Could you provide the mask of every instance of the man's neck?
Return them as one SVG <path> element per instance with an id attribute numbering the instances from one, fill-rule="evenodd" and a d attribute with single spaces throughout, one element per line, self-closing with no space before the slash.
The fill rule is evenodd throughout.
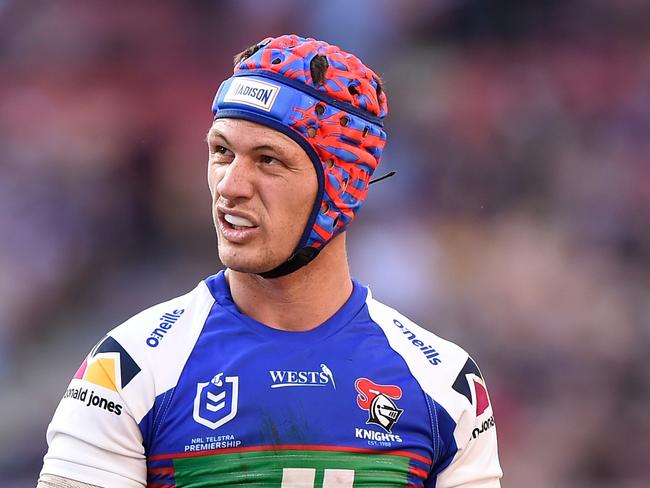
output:
<path id="1" fill-rule="evenodd" d="M 345 234 L 336 237 L 309 265 L 281 278 L 265 279 L 258 275 L 228 270 L 226 275 L 234 302 L 242 313 L 273 328 L 290 331 L 304 331 L 312 329 L 324 322 L 337 312 L 351 295 L 353 287 L 350 276 L 345 249 Z"/>

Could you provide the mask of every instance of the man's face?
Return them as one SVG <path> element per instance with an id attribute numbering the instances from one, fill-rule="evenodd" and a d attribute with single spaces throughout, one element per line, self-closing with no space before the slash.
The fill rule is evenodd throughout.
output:
<path id="1" fill-rule="evenodd" d="M 209 151 L 208 180 L 211 193 L 213 218 L 217 233 L 219 258 L 224 265 L 233 270 L 250 273 L 259 273 L 271 270 L 288 259 L 296 247 L 303 232 L 315 201 L 317 190 L 317 177 L 312 163 L 303 149 L 295 142 L 283 134 L 270 128 L 248 121 L 236 119 L 216 119 L 207 136 Z"/>

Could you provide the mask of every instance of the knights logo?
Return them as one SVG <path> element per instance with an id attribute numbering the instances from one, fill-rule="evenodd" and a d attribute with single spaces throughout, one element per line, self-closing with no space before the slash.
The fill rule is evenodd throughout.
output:
<path id="1" fill-rule="evenodd" d="M 357 402 L 358 407 L 368 412 L 369 416 L 366 424 L 376 424 L 383 428 L 386 432 L 391 433 L 391 429 L 399 419 L 404 410 L 397 407 L 394 401 L 400 399 L 402 395 L 402 390 L 398 386 L 392 385 L 379 385 L 366 378 L 358 378 L 355 383 L 355 389 L 358 391 Z"/>
<path id="2" fill-rule="evenodd" d="M 225 378 L 223 373 L 218 373 L 208 382 L 200 382 L 197 384 L 196 395 L 194 400 L 193 419 L 198 423 L 214 430 L 225 424 L 234 418 L 237 414 L 238 402 L 238 392 L 239 376 L 226 376 Z"/>

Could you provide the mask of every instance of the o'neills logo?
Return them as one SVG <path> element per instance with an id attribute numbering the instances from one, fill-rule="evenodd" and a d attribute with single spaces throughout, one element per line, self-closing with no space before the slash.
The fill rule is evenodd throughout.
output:
<path id="1" fill-rule="evenodd" d="M 151 332 L 149 337 L 146 340 L 147 345 L 153 348 L 157 347 L 166 334 L 178 320 L 180 316 L 185 312 L 184 308 L 179 310 L 174 310 L 171 312 L 165 313 L 159 320 L 157 327 Z"/>
<path id="2" fill-rule="evenodd" d="M 239 103 L 252 106 L 265 111 L 270 111 L 280 90 L 280 87 L 266 82 L 250 79 L 235 79 L 230 86 L 223 100 L 225 102 L 230 102 Z"/>
<path id="3" fill-rule="evenodd" d="M 408 329 L 399 321 L 395 319 L 393 322 L 395 326 L 399 328 L 412 344 L 417 347 L 432 365 L 438 365 L 443 361 L 439 357 L 440 353 L 435 350 L 431 345 L 426 344 L 417 337 L 413 332 Z"/>

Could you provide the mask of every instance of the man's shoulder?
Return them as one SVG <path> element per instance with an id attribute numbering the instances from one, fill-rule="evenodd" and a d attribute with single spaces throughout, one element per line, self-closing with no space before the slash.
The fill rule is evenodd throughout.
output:
<path id="1" fill-rule="evenodd" d="M 469 355 L 462 347 L 455 343 L 441 337 L 424 327 L 416 323 L 395 309 L 369 296 L 367 303 L 370 317 L 384 332 L 393 347 L 398 347 L 405 357 L 421 357 L 430 365 L 436 367 L 435 369 L 445 370 L 449 367 L 453 369 L 465 362 Z"/>
<path id="2" fill-rule="evenodd" d="M 92 385 L 102 387 L 106 395 L 111 395 L 110 400 L 126 405 L 134 418 L 138 421 L 148 412 L 157 396 L 175 386 L 187 358 L 191 354 L 214 303 L 214 299 L 205 283 L 201 282 L 190 292 L 150 307 L 135 315 L 106 334 L 92 349 L 73 378 L 70 391 L 81 390 Z"/>
<path id="3" fill-rule="evenodd" d="M 139 351 L 162 351 L 170 349 L 169 344 L 178 340 L 178 336 L 185 335 L 193 328 L 200 328 L 214 302 L 214 298 L 203 280 L 193 289 L 187 293 L 146 308 L 111 330 L 107 335 L 113 338 L 123 346 Z"/>
<path id="4" fill-rule="evenodd" d="M 455 343 L 441 337 L 414 322 L 393 308 L 369 297 L 367 304 L 370 317 L 382 330 L 391 348 L 403 358 L 413 376 L 420 385 L 423 391 L 444 408 L 455 420 L 474 403 L 474 399 L 466 394 L 465 386 L 470 380 L 468 374 L 480 377 L 480 371 L 467 351 Z"/>

